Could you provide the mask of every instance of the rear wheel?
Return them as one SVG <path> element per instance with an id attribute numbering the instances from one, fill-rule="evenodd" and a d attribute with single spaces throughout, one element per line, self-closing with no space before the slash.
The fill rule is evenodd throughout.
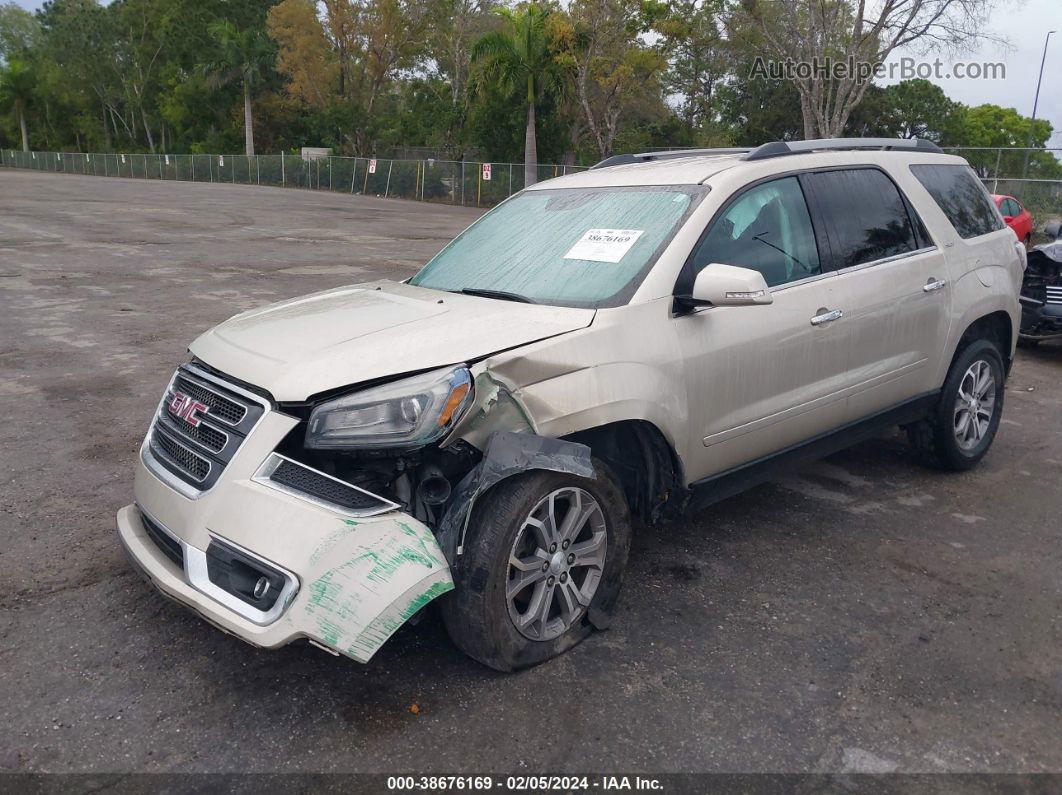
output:
<path id="1" fill-rule="evenodd" d="M 592 631 L 591 616 L 597 611 L 609 612 L 617 599 L 630 541 L 630 522 L 624 496 L 601 462 L 594 462 L 597 479 L 591 480 L 561 473 L 534 471 L 506 480 L 476 502 L 463 550 L 453 568 L 456 590 L 441 606 L 446 626 L 455 643 L 469 656 L 497 670 L 510 671 L 541 663 L 577 644 Z"/>
<path id="2" fill-rule="evenodd" d="M 979 340 L 970 344 L 958 355 L 953 363 L 930 421 L 929 433 L 917 439 L 935 464 L 944 468 L 958 471 L 970 469 L 984 457 L 993 442 L 1000 421 L 1004 397 L 1004 370 L 1002 356 L 994 341 Z"/>

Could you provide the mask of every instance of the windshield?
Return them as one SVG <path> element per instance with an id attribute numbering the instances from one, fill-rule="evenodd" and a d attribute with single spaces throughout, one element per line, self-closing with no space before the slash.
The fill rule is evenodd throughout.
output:
<path id="1" fill-rule="evenodd" d="M 414 285 L 448 291 L 497 291 L 541 303 L 574 306 L 618 305 L 628 299 L 686 216 L 708 190 L 699 186 L 654 187 L 592 188 L 524 191 L 488 213 L 448 245 L 409 281 Z"/>

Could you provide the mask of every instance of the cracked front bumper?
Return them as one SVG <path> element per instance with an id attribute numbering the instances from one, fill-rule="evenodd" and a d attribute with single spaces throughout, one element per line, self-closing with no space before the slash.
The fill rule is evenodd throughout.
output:
<path id="1" fill-rule="evenodd" d="M 135 489 L 136 503 L 122 508 L 116 517 L 119 537 L 132 563 L 164 594 L 188 607 L 219 628 L 257 646 L 275 649 L 301 637 L 365 663 L 396 629 L 432 599 L 454 588 L 449 568 L 430 529 L 399 510 L 357 519 L 255 482 L 254 473 L 289 427 L 288 418 L 270 413 L 259 431 L 251 435 L 212 490 L 195 499 L 181 495 L 138 460 Z M 207 571 L 208 553 L 219 547 L 234 550 L 283 577 L 284 588 L 269 611 L 258 610 L 212 581 Z"/>

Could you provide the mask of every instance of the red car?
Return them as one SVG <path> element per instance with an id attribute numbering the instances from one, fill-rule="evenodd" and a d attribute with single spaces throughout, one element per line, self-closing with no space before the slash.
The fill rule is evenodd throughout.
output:
<path id="1" fill-rule="evenodd" d="M 993 198 L 1003 217 L 1004 222 L 1013 230 L 1017 237 L 1021 241 L 1028 247 L 1033 226 L 1032 216 L 1015 198 L 1007 195 L 992 195 Z"/>

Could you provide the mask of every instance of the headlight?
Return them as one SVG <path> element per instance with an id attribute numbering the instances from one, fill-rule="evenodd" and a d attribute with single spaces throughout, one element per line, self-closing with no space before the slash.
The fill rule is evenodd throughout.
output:
<path id="1" fill-rule="evenodd" d="M 414 447 L 430 443 L 444 436 L 461 417 L 472 398 L 472 376 L 466 367 L 429 372 L 393 383 L 368 389 L 321 404 L 311 412 L 306 435 L 306 446 L 317 449 Z"/>

